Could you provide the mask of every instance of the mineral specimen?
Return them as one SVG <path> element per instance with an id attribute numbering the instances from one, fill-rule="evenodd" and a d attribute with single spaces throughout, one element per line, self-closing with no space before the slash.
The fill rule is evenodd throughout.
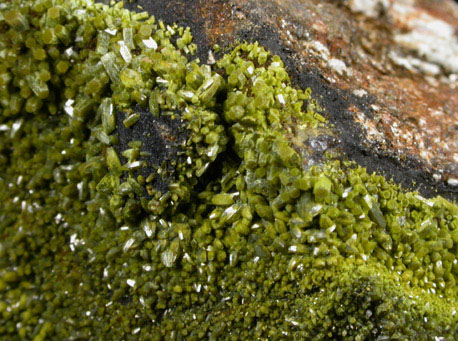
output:
<path id="1" fill-rule="evenodd" d="M 0 4 L 0 322 L 0 335 L 5 339 L 214 339 L 406 339 L 457 338 L 458 206 L 440 197 L 428 200 L 414 192 L 409 192 L 351 162 L 344 161 L 331 151 L 311 165 L 297 137 L 333 134 L 310 90 L 294 89 L 281 59 L 255 43 L 236 45 L 211 66 L 190 59 L 196 49 L 189 30 L 164 24 L 145 13 L 129 12 L 120 2 L 111 6 L 79 0 L 12 1 Z"/>

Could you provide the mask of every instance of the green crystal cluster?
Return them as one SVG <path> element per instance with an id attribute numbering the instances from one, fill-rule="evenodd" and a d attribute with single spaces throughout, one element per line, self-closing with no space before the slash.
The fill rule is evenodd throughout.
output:
<path id="1" fill-rule="evenodd" d="M 442 198 L 426 199 L 413 192 L 405 192 L 382 177 L 348 162 L 329 160 L 311 167 L 300 136 L 328 130 L 326 120 L 317 111 L 310 90 L 293 89 L 281 59 L 256 44 L 240 44 L 211 67 L 190 58 L 195 49 L 189 29 L 166 25 L 145 13 L 134 13 L 122 8 L 122 3 L 110 6 L 79 0 L 11 0 L 0 4 L 0 338 L 9 340 L 114 339 L 176 340 L 333 339 L 365 340 L 458 339 L 458 207 Z M 119 129 L 134 129 L 142 117 L 136 108 L 147 110 L 150 120 L 171 119 L 181 123 L 185 138 L 174 142 L 175 158 L 150 163 L 144 141 L 132 140 L 120 151 Z M 167 187 L 158 187 L 157 178 Z"/>

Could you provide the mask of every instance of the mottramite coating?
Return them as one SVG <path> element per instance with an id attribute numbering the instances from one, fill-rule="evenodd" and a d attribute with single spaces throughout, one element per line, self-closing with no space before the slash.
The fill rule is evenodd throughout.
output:
<path id="1" fill-rule="evenodd" d="M 428 199 L 406 191 L 354 164 L 331 159 L 311 166 L 303 138 L 330 131 L 309 92 L 293 88 L 281 60 L 256 44 L 240 44 L 211 67 L 188 59 L 196 49 L 189 30 L 156 21 L 146 13 L 134 13 L 122 8 L 122 3 L 111 6 L 76 0 L 12 1 L 0 4 L 0 336 L 6 339 L 204 339 L 404 339 L 457 338 L 458 207 L 442 198 Z"/>

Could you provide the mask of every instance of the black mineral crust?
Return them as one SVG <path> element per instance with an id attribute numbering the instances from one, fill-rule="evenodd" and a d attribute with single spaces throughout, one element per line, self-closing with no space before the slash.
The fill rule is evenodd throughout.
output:
<path id="1" fill-rule="evenodd" d="M 134 141 L 139 141 L 143 144 L 139 151 L 146 153 L 137 159 L 146 162 L 147 167 L 142 168 L 134 174 L 140 175 L 146 178 L 163 165 L 167 165 L 168 176 L 162 177 L 156 176 L 152 183 L 155 189 L 165 193 L 168 189 L 168 185 L 174 175 L 174 164 L 185 161 L 185 152 L 183 145 L 189 137 L 189 133 L 185 128 L 180 118 L 181 113 L 177 111 L 173 113 L 176 117 L 175 119 L 165 115 L 154 117 L 149 110 L 138 105 L 132 108 L 132 112 L 140 115 L 138 122 L 131 127 L 127 128 L 124 126 L 123 121 L 126 117 L 126 113 L 121 111 L 117 111 L 116 130 L 120 141 L 115 146 L 115 150 L 121 155 L 123 151 L 129 148 L 128 143 Z M 122 162 L 127 160 L 121 156 Z"/>

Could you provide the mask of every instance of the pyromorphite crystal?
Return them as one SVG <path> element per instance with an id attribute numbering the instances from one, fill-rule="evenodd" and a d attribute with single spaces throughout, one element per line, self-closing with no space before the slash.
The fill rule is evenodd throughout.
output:
<path id="1" fill-rule="evenodd" d="M 140 115 L 138 114 L 133 114 L 129 116 L 123 121 L 124 126 L 127 128 L 131 127 L 133 125 L 137 122 L 138 122 Z"/>
<path id="2" fill-rule="evenodd" d="M 120 339 L 172 340 L 337 339 L 359 340 L 372 339 L 457 339 L 458 207 L 442 198 L 427 199 L 406 191 L 352 163 L 332 160 L 307 168 L 295 129 L 329 131 L 323 116 L 311 109 L 318 107 L 309 90 L 293 89 L 281 60 L 256 44 L 240 44 L 211 67 L 189 59 L 195 47 L 189 30 L 158 22 L 146 13 L 130 13 L 119 3 L 109 6 L 86 0 L 11 0 L 0 5 L 0 340 Z"/>
<path id="3" fill-rule="evenodd" d="M 18 10 L 20 9 L 12 9 L 8 11 L 4 11 L 2 14 L 3 20 L 11 27 L 17 30 L 17 31 L 22 30 L 27 30 L 29 27 L 27 18 Z"/>
<path id="4" fill-rule="evenodd" d="M 313 191 L 315 198 L 319 199 L 323 199 L 327 197 L 331 192 L 332 184 L 330 180 L 327 177 L 323 176 L 324 177 L 319 177 L 314 186 Z"/>
<path id="5" fill-rule="evenodd" d="M 222 194 L 217 194 L 213 196 L 212 201 L 213 204 L 216 205 L 231 205 L 233 202 L 232 196 L 230 194 L 226 193 L 220 193 Z"/>

